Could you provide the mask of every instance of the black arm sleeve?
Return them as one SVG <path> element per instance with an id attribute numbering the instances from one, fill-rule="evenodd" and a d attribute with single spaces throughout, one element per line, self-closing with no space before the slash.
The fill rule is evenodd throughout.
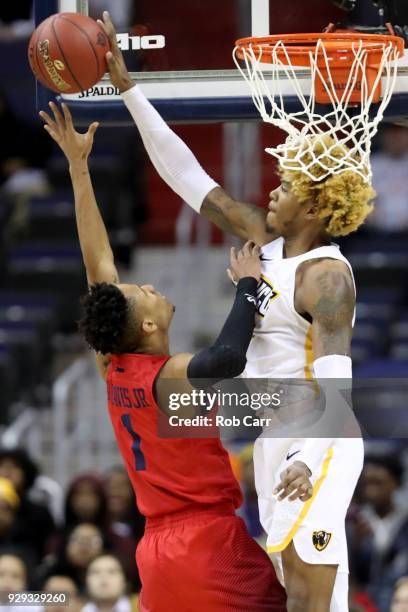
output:
<path id="1" fill-rule="evenodd" d="M 246 353 L 253 333 L 257 300 L 257 280 L 252 277 L 247 277 L 240 280 L 237 286 L 235 301 L 228 317 L 217 339 L 211 347 L 203 350 L 194 356 L 188 366 L 187 375 L 189 380 L 206 378 L 213 383 L 223 379 L 237 376 L 244 370 L 246 363 Z"/>

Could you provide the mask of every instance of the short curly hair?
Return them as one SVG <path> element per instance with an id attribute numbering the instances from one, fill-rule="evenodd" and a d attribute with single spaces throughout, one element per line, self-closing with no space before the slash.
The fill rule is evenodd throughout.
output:
<path id="1" fill-rule="evenodd" d="M 81 300 L 84 313 L 78 324 L 79 329 L 90 347 L 101 354 L 119 354 L 124 352 L 128 349 L 130 341 L 136 340 L 136 338 L 130 338 L 128 334 L 132 332 L 132 315 L 129 301 L 118 287 L 112 284 L 104 283 L 97 283 L 90 286 L 89 291 Z"/>
<path id="2" fill-rule="evenodd" d="M 290 168 L 277 168 L 280 179 L 291 183 L 291 191 L 302 203 L 311 200 L 317 204 L 319 218 L 324 221 L 327 232 L 333 237 L 346 235 L 358 229 L 373 209 L 372 200 L 376 197 L 376 193 L 370 184 L 359 175 L 351 170 L 344 170 L 343 172 L 334 174 L 325 179 L 313 181 L 302 169 L 302 165 L 294 158 L 300 150 L 295 148 L 288 153 Z M 317 157 L 330 147 L 330 156 L 324 156 L 322 160 L 327 167 L 335 166 L 330 157 L 340 159 L 349 153 L 349 149 L 343 144 L 338 143 L 330 136 L 316 138 L 312 149 Z M 324 173 L 320 163 L 315 163 L 308 169 L 317 180 Z M 305 151 L 302 156 L 303 163 L 308 164 L 312 161 L 312 156 L 305 146 Z"/>

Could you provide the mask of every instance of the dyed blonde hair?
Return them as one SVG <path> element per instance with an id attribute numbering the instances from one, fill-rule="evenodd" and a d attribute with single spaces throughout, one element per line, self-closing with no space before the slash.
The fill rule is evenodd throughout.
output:
<path id="1" fill-rule="evenodd" d="M 320 181 L 314 181 L 303 169 L 306 164 L 310 173 L 317 179 L 325 172 L 317 159 L 320 156 L 325 166 L 334 167 L 336 162 L 329 158 L 333 157 L 338 160 L 349 154 L 349 150 L 344 144 L 337 144 L 333 138 L 327 136 L 317 138 L 289 151 L 285 168 L 279 167 L 278 171 L 281 180 L 290 182 L 292 192 L 301 202 L 312 201 L 318 206 L 318 217 L 324 221 L 327 232 L 332 236 L 344 236 L 358 229 L 373 209 L 372 201 L 375 197 L 376 193 L 370 184 L 352 170 L 346 170 L 328 177 Z M 323 155 L 330 147 L 330 155 Z M 299 151 L 301 155 L 301 163 L 299 159 Z"/>

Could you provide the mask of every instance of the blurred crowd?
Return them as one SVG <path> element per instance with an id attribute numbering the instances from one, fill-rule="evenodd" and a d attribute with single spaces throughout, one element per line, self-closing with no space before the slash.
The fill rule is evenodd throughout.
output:
<path id="1" fill-rule="evenodd" d="M 374 210 L 368 218 L 368 228 L 379 232 L 392 233 L 408 232 L 408 200 L 406 187 L 408 172 L 408 128 L 392 124 L 384 124 L 380 133 L 378 150 L 373 154 L 371 159 L 373 175 L 373 185 L 377 193 L 377 197 Z"/>
<path id="2" fill-rule="evenodd" d="M 0 449 L 0 591 L 17 591 L 32 590 L 69 593 L 71 600 L 69 611 L 82 609 L 88 612 L 103 610 L 125 612 L 136 609 L 137 593 L 141 588 L 135 560 L 135 551 L 144 529 L 144 520 L 137 510 L 134 494 L 125 470 L 121 467 L 113 467 L 101 476 L 82 474 L 73 480 L 65 492 L 54 480 L 40 474 L 36 464 L 23 449 Z"/>
<path id="3" fill-rule="evenodd" d="M 126 612 L 137 609 L 137 595 L 141 587 L 135 560 L 135 549 L 144 532 L 144 520 L 137 510 L 134 494 L 125 470 L 117 465 L 101 475 L 82 474 L 73 479 L 64 492 L 56 482 L 40 473 L 36 464 L 24 449 L 4 449 L 0 450 L 0 591 L 22 591 L 28 589 L 70 595 L 70 605 L 62 610 L 93 612 L 103 611 Z M 408 444 L 389 444 L 377 451 L 368 449 L 364 469 L 348 514 L 347 523 L 350 570 L 350 612 L 408 612 Z M 265 543 L 265 535 L 259 522 L 252 459 L 252 445 L 231 453 L 231 462 L 244 494 L 244 504 L 239 511 L 253 537 L 261 543 Z"/>

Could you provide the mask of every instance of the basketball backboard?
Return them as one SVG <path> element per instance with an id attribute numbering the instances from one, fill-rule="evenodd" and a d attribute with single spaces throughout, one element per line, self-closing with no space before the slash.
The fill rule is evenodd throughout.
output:
<path id="1" fill-rule="evenodd" d="M 231 55 L 235 40 L 243 36 L 298 32 L 319 32 L 329 23 L 345 20 L 348 16 L 330 0 L 290 0 L 283 2 L 276 0 L 209 0 L 204 3 L 195 0 L 119 0 L 35 0 L 35 14 L 37 23 L 56 12 L 81 12 L 98 18 L 104 8 L 109 9 L 118 29 L 118 39 L 133 77 L 164 118 L 169 121 L 191 122 L 253 119 L 260 120 L 246 84 L 235 67 Z M 102 81 L 88 91 L 64 97 L 74 114 L 78 123 L 97 119 L 111 125 L 129 123 L 129 117 L 118 93 L 105 75 Z M 401 64 L 396 91 L 387 112 L 388 116 L 402 121 L 408 117 L 408 56 Z M 38 104 L 41 108 L 53 97 L 52 93 L 38 85 Z M 288 108 L 298 106 L 289 83 L 285 92 Z M 300 77 L 307 92 L 309 74 L 306 70 Z"/>

